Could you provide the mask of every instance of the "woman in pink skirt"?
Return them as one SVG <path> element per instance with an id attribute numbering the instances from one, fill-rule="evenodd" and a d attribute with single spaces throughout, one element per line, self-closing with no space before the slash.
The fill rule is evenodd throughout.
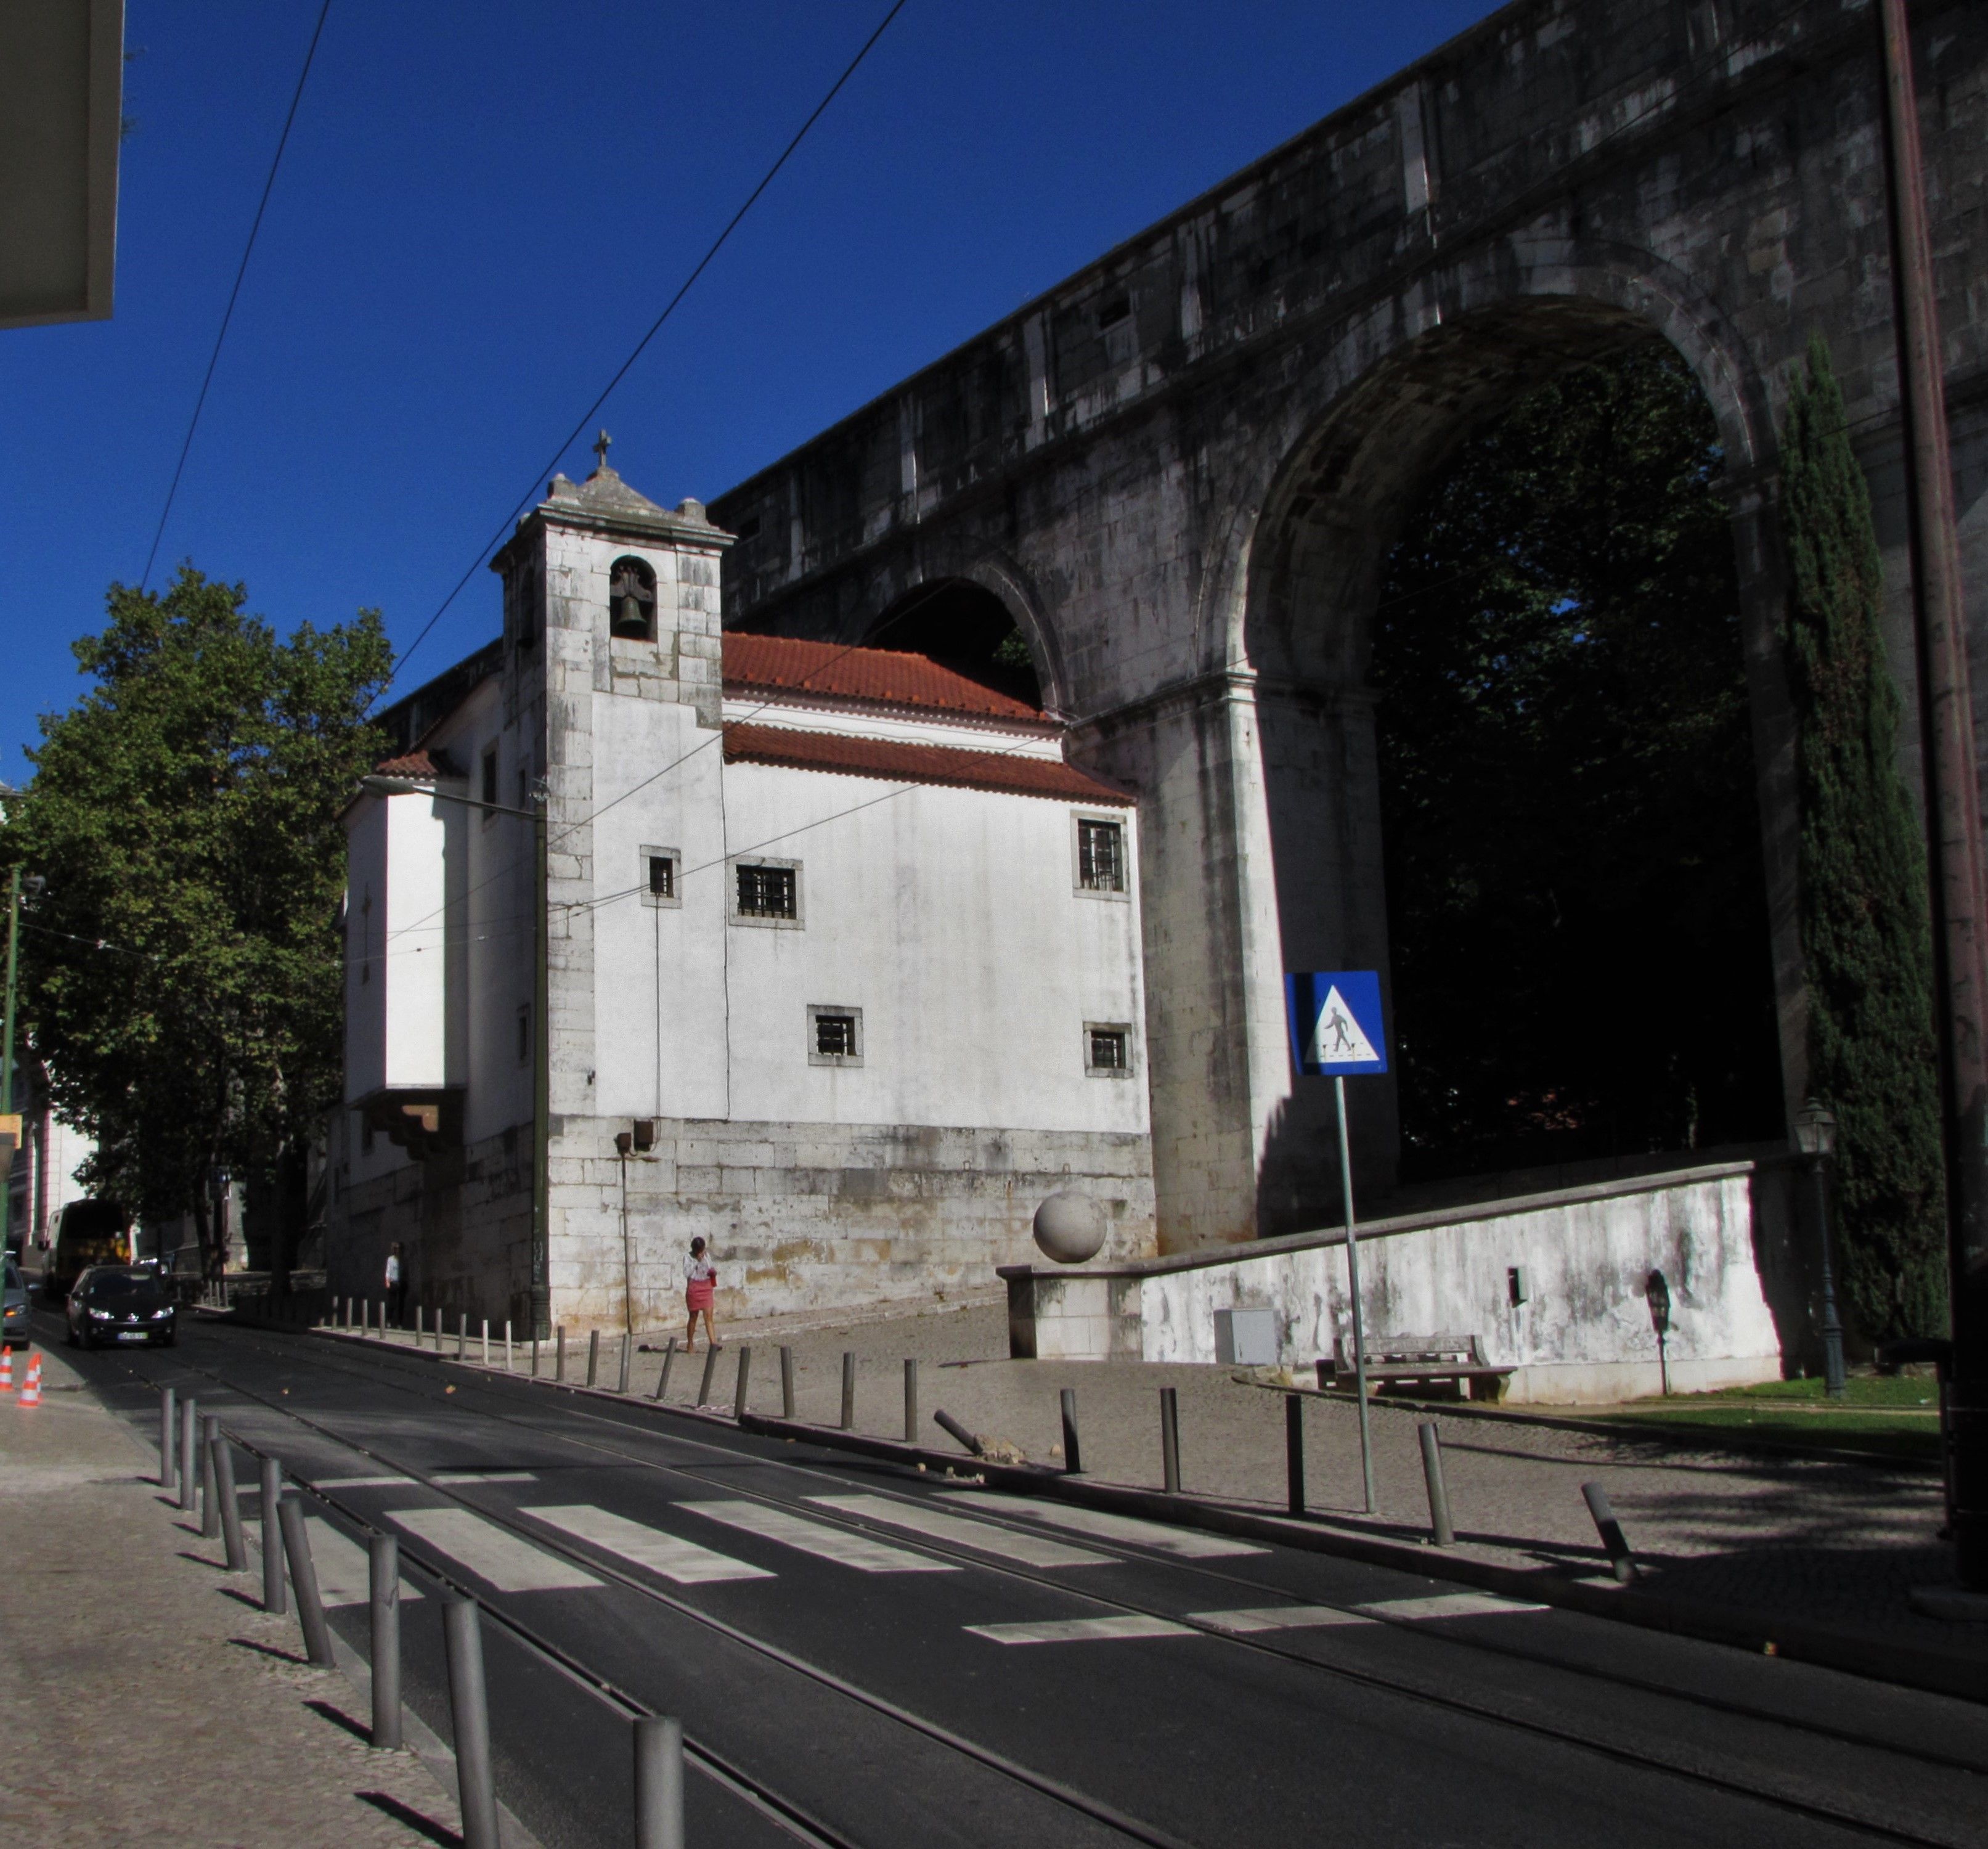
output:
<path id="1" fill-rule="evenodd" d="M 707 1253 L 706 1242 L 702 1236 L 692 1239 L 688 1256 L 684 1262 L 688 1318 L 685 1346 L 685 1352 L 694 1352 L 697 1320 L 702 1313 L 710 1346 L 715 1350 L 724 1347 L 716 1337 L 711 1316 L 717 1276 L 715 1268 Z"/>

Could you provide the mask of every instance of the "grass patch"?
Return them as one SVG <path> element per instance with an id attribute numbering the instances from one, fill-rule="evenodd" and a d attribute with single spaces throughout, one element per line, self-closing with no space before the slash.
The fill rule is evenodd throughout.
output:
<path id="1" fill-rule="evenodd" d="M 1709 1393 L 1642 1400 L 1604 1417 L 1625 1425 L 1681 1428 L 1887 1457 L 1925 1464 L 1940 1462 L 1937 1386 L 1931 1378 L 1858 1375 L 1851 1377 L 1843 1400 L 1830 1401 L 1821 1379 L 1782 1381 Z"/>

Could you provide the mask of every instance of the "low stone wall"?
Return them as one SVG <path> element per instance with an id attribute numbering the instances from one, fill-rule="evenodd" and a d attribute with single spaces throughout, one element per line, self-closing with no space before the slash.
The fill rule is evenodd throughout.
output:
<path id="1" fill-rule="evenodd" d="M 627 1310 L 637 1329 L 681 1328 L 684 1317 L 681 1263 L 693 1235 L 707 1239 L 719 1266 L 717 1319 L 847 1308 L 983 1289 L 994 1269 L 1029 1255 L 1034 1211 L 1050 1193 L 1073 1188 L 1100 1202 L 1110 1229 L 1106 1256 L 1129 1261 L 1154 1251 L 1154 1207 L 1149 1143 L 1144 1135 L 661 1120 L 654 1149 L 626 1161 L 627 1244 L 622 1233 L 623 1168 L 613 1141 L 627 1119 L 559 1117 L 552 1151 L 549 1255 L 552 1319 L 573 1330 L 622 1328 Z M 326 1256 L 333 1293 L 378 1299 L 388 1244 L 397 1239 L 406 1249 L 408 1317 L 422 1308 L 524 1327 L 529 1305 L 530 1145 L 523 1127 L 343 1190 L 328 1211 Z"/>
<path id="2" fill-rule="evenodd" d="M 1699 1391 L 1781 1377 L 1784 1350 L 1800 1347 L 1803 1280 L 1791 1247 L 1786 1171 L 1773 1164 L 1743 1161 L 1371 1223 L 1358 1229 L 1364 1329 L 1371 1347 L 1395 1335 L 1476 1335 L 1489 1362 L 1512 1369 L 1508 1399 L 1543 1404 L 1604 1403 L 1660 1391 L 1659 1349 L 1645 1290 L 1651 1272 L 1662 1272 L 1671 1295 L 1671 1327 L 1665 1344 L 1672 1391 Z M 1337 1229 L 1197 1254 L 1065 1271 L 1006 1267 L 1013 1353 L 1075 1359 L 1124 1354 L 1155 1361 L 1214 1362 L 1215 1311 L 1260 1306 L 1276 1312 L 1281 1361 L 1305 1366 L 1351 1339 L 1345 1235 Z"/>

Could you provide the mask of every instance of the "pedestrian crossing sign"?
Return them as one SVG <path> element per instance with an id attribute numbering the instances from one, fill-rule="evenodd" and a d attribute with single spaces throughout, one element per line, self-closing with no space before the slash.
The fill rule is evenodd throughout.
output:
<path id="1" fill-rule="evenodd" d="M 1314 1076 L 1385 1073 L 1388 1066 L 1378 973 L 1371 970 L 1286 974 L 1287 1011 L 1293 1055 L 1300 1072 Z"/>

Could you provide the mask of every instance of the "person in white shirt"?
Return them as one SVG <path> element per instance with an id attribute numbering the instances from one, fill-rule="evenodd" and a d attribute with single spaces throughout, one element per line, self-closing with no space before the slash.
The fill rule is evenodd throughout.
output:
<path id="1" fill-rule="evenodd" d="M 694 1238 L 684 1263 L 688 1317 L 685 1351 L 694 1352 L 698 1319 L 702 1316 L 710 1347 L 721 1350 L 724 1344 L 716 1337 L 712 1322 L 712 1307 L 717 1279 L 716 1268 L 708 1255 L 705 1240 L 702 1236 Z"/>
<path id="2" fill-rule="evenodd" d="M 405 1294 L 405 1275 L 401 1243 L 395 1242 L 390 1246 L 386 1260 L 384 1279 L 390 1321 L 397 1327 L 403 1319 Z"/>

